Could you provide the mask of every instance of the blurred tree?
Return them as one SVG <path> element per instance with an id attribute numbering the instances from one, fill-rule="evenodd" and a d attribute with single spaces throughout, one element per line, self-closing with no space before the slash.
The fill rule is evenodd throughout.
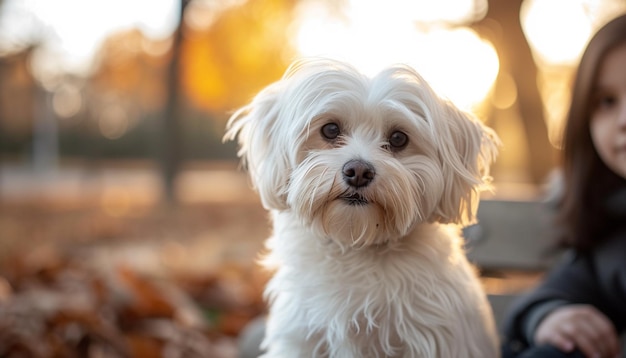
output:
<path id="1" fill-rule="evenodd" d="M 172 205 L 177 203 L 176 198 L 175 185 L 177 176 L 180 170 L 181 162 L 181 117 L 180 82 L 180 67 L 183 36 L 183 24 L 185 11 L 190 0 L 180 0 L 179 23 L 174 33 L 171 51 L 171 56 L 167 74 L 167 102 L 164 113 L 162 130 L 161 165 L 164 194 L 164 198 L 167 204 Z"/>
<path id="2" fill-rule="evenodd" d="M 172 204 L 176 203 L 175 190 L 175 182 L 182 162 L 181 123 L 181 95 L 180 90 L 184 90 L 186 97 L 196 106 L 214 113 L 224 113 L 241 104 L 262 87 L 281 76 L 289 62 L 292 53 L 286 44 L 287 36 L 285 30 L 289 27 L 295 0 L 251 0 L 229 8 L 217 16 L 210 17 L 215 21 L 208 27 L 200 29 L 185 25 L 184 21 L 190 0 L 181 0 L 180 23 L 174 35 L 167 78 L 168 95 L 163 125 L 161 165 L 164 185 L 164 196 L 167 203 Z"/>
<path id="3" fill-rule="evenodd" d="M 112 34 L 103 44 L 97 54 L 93 73 L 86 82 L 85 91 L 86 112 L 83 120 L 76 120 L 74 128 L 63 128 L 61 148 L 66 154 L 86 157 L 91 165 L 96 165 L 98 158 L 124 157 L 129 158 L 157 158 L 156 148 L 159 124 L 157 118 L 161 118 L 165 106 L 167 95 L 166 73 L 170 58 L 171 39 L 151 40 L 136 28 Z"/>
<path id="4" fill-rule="evenodd" d="M 5 149 L 21 145 L 29 142 L 32 136 L 34 109 L 34 97 L 36 93 L 37 84 L 30 74 L 28 67 L 28 61 L 34 48 L 30 47 L 23 51 L 0 57 L 0 149 Z"/>
<path id="5" fill-rule="evenodd" d="M 33 166 L 38 174 L 45 174 L 56 169 L 58 162 L 58 122 L 55 114 L 52 108 L 52 94 L 45 88 L 38 86 L 36 90 L 35 98 L 36 102 L 34 114 L 33 133 L 33 145 L 32 152 Z"/>
<path id="6" fill-rule="evenodd" d="M 520 113 L 525 131 L 524 135 L 529 153 L 529 172 L 531 181 L 536 184 L 542 184 L 555 164 L 556 150 L 550 143 L 537 80 L 537 68 L 528 43 L 522 29 L 520 17 L 520 10 L 523 0 L 505 1 L 491 0 L 485 17 L 471 26 L 479 35 L 493 43 L 500 60 L 500 75 L 496 81 L 502 81 L 502 74 L 510 74 L 514 81 L 517 88 L 517 108 Z"/>
<path id="7" fill-rule="evenodd" d="M 128 100 L 141 112 L 152 112 L 161 110 L 166 99 L 167 91 L 165 80 L 165 74 L 170 58 L 167 51 L 147 51 L 156 47 L 167 48 L 169 41 L 162 40 L 158 41 L 148 39 L 139 29 L 133 29 L 111 35 L 104 43 L 97 54 L 97 69 L 93 74 L 90 79 L 92 99 L 100 107 L 98 103 L 105 98 L 114 95 L 119 98 Z"/>

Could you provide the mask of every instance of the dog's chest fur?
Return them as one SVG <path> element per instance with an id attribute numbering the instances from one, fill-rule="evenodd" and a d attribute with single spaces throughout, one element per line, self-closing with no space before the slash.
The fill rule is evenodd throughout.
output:
<path id="1" fill-rule="evenodd" d="M 294 337 L 307 338 L 300 343 L 303 355 L 344 357 L 375 356 L 417 357 L 459 355 L 452 351 L 448 352 L 441 350 L 452 349 L 451 340 L 464 341 L 463 334 L 459 330 L 473 328 L 464 326 L 461 315 L 479 316 L 483 304 L 472 269 L 465 259 L 460 238 L 439 224 L 423 224 L 402 240 L 385 245 L 358 249 L 342 248 L 332 240 L 314 237 L 295 222 L 279 215 L 275 220 L 275 234 L 268 242 L 270 253 L 267 260 L 279 262 L 279 268 L 267 288 L 267 294 L 272 301 L 268 340 L 272 339 L 272 324 L 281 327 L 280 334 L 284 334 L 285 326 L 291 327 Z M 475 316 L 469 321 L 477 321 Z M 473 306 L 474 311 L 466 309 Z"/>

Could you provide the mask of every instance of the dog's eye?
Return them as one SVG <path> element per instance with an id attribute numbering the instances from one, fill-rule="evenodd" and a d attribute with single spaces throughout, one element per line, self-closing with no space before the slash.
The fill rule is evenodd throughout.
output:
<path id="1" fill-rule="evenodd" d="M 324 125 L 321 129 L 321 134 L 327 139 L 331 140 L 335 139 L 339 136 L 340 132 L 339 126 L 335 123 L 329 123 Z"/>
<path id="2" fill-rule="evenodd" d="M 403 149 L 408 143 L 408 136 L 403 132 L 399 131 L 395 131 L 390 135 L 389 140 L 389 146 L 390 144 L 392 150 L 396 150 Z"/>

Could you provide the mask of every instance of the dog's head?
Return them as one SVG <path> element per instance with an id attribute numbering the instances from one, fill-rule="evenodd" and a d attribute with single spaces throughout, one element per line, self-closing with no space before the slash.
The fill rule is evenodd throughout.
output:
<path id="1" fill-rule="evenodd" d="M 230 119 L 225 139 L 239 139 L 239 155 L 245 163 L 266 208 L 280 211 L 289 210 L 316 232 L 340 242 L 361 246 L 396 240 L 407 234 L 416 223 L 427 221 L 467 224 L 473 221 L 480 190 L 488 184 L 488 169 L 496 154 L 498 139 L 494 132 L 479 121 L 438 96 L 417 72 L 406 66 L 391 67 L 372 78 L 366 77 L 349 65 L 329 59 L 309 59 L 294 63 L 282 79 L 261 91 L 251 103 L 237 111 Z"/>

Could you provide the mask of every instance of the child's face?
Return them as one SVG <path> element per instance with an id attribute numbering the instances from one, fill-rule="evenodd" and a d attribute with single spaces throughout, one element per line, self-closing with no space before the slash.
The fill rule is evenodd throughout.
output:
<path id="1" fill-rule="evenodd" d="M 599 155 L 606 165 L 617 174 L 626 178 L 626 42 L 607 53 L 600 66 L 594 90 L 594 106 L 591 117 L 590 127 L 593 143 Z"/>

